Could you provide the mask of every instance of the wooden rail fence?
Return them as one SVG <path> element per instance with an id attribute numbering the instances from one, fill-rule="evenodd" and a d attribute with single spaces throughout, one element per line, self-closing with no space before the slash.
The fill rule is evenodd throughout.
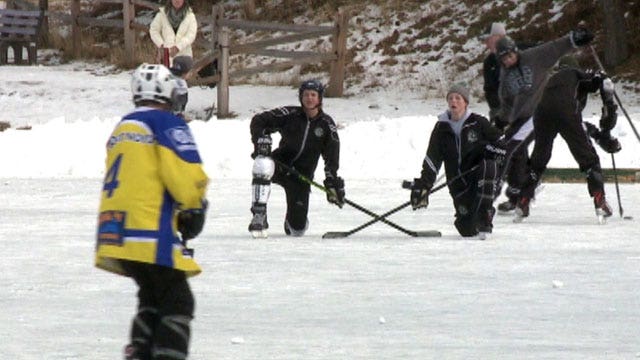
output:
<path id="1" fill-rule="evenodd" d="M 346 59 L 346 44 L 349 18 L 346 11 L 339 10 L 333 26 L 320 26 L 276 23 L 245 20 L 226 19 L 223 5 L 213 5 L 211 13 L 205 16 L 196 15 L 199 34 L 211 32 L 210 40 L 206 41 L 206 36 L 199 36 L 194 45 L 205 49 L 204 54 L 198 59 L 194 59 L 194 67 L 186 76 L 190 85 L 200 85 L 217 83 L 217 118 L 225 118 L 230 116 L 229 107 L 229 89 L 230 79 L 266 72 L 282 70 L 297 65 L 330 62 L 329 81 L 325 95 L 329 97 L 339 97 L 343 96 Z M 48 11 L 48 0 L 40 0 L 40 8 L 44 10 L 46 24 L 50 17 L 71 25 L 71 39 L 73 56 L 77 58 L 82 56 L 82 41 L 81 30 L 83 26 L 122 28 L 124 33 L 125 63 L 129 66 L 135 66 L 135 50 L 136 32 L 141 31 L 148 32 L 150 27 L 137 21 L 135 16 L 137 7 L 158 11 L 160 4 L 145 0 L 95 0 L 91 3 L 122 4 L 122 19 L 100 19 L 84 15 L 81 11 L 81 0 L 71 0 L 69 12 Z M 269 47 L 315 38 L 332 35 L 332 48 L 330 52 L 296 51 L 270 49 Z M 284 58 L 288 60 L 266 65 L 260 65 L 230 72 L 229 63 L 230 56 L 240 54 Z M 290 34 L 243 44 L 231 44 L 230 31 L 239 29 L 253 31 L 277 31 Z M 219 63 L 216 75 L 201 78 L 197 76 L 198 71 L 215 60 Z M 7 4 L 24 2 L 19 0 L 6 0 Z"/>

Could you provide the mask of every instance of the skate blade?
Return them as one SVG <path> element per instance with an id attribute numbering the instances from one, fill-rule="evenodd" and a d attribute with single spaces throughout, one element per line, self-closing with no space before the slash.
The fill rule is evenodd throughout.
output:
<path id="1" fill-rule="evenodd" d="M 527 217 L 516 214 L 512 221 L 514 223 L 520 223 L 524 222 Z"/>
<path id="2" fill-rule="evenodd" d="M 598 219 L 598 223 L 601 225 L 603 225 L 607 223 L 607 218 L 611 216 L 611 214 L 606 213 L 604 210 L 600 209 L 596 209 L 596 215 Z"/>
<path id="3" fill-rule="evenodd" d="M 267 230 L 253 230 L 255 231 L 251 231 L 251 234 L 254 239 L 263 238 L 268 238 L 268 234 Z"/>
<path id="4" fill-rule="evenodd" d="M 512 215 L 513 214 L 515 210 L 510 210 L 506 211 L 502 210 L 498 210 L 497 213 L 497 214 L 501 216 L 505 216 Z"/>
<path id="5" fill-rule="evenodd" d="M 481 241 L 487 240 L 490 234 L 491 233 L 485 232 L 479 232 L 478 235 L 478 240 L 483 240 Z"/>

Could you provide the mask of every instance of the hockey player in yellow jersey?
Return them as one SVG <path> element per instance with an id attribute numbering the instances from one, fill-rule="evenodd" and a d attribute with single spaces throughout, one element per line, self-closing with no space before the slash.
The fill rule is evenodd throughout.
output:
<path id="1" fill-rule="evenodd" d="M 188 354 L 190 324 L 194 311 L 194 298 L 186 278 L 199 274 L 201 270 L 186 247 L 186 241 L 197 236 L 204 226 L 207 206 L 205 195 L 208 182 L 195 142 L 187 124 L 173 113 L 182 111 L 186 100 L 187 88 L 185 82 L 171 73 L 165 66 L 153 64 L 143 64 L 134 71 L 131 83 L 135 110 L 121 119 L 107 141 L 107 159 L 99 213 L 95 264 L 99 268 L 118 274 L 131 277 L 138 284 L 138 310 L 132 322 L 130 343 L 125 348 L 125 359 L 184 359 Z"/>

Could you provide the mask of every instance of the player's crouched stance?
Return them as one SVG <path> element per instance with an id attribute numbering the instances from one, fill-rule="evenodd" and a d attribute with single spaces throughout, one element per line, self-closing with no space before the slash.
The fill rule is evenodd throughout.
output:
<path id="1" fill-rule="evenodd" d="M 129 345 L 125 346 L 125 360 L 168 359 L 185 359 L 188 354 L 191 321 L 194 313 L 194 300 L 187 278 L 198 274 L 202 271 L 192 257 L 192 251 L 186 248 L 185 241 L 197 236 L 204 226 L 207 206 L 205 195 L 208 182 L 192 135 L 184 120 L 174 115 L 172 111 L 181 109 L 187 90 L 186 84 L 161 65 L 142 64 L 133 74 L 131 86 L 136 109 L 117 124 L 107 143 L 106 173 L 101 198 L 95 263 L 98 268 L 133 278 L 139 288 L 137 313 L 132 322 Z M 176 232 L 181 232 L 182 242 Z"/>
<path id="2" fill-rule="evenodd" d="M 438 116 L 438 120 L 431 134 L 426 155 L 422 164 L 421 176 L 414 180 L 410 197 L 411 205 L 415 209 L 428 207 L 428 196 L 443 161 L 449 190 L 452 197 L 455 210 L 455 225 L 460 235 L 466 237 L 479 235 L 483 238 L 492 231 L 493 226 L 492 221 L 495 210 L 492 205 L 495 193 L 498 174 L 498 163 L 504 157 L 505 151 L 498 141 L 502 133 L 484 117 L 469 111 L 469 89 L 462 84 L 454 84 L 446 95 L 448 110 Z"/>
<path id="3" fill-rule="evenodd" d="M 338 175 L 340 144 L 335 124 L 332 118 L 322 111 L 322 102 L 324 87 L 316 79 L 303 82 L 299 89 L 299 100 L 302 106 L 288 106 L 275 109 L 255 115 L 250 124 L 251 135 L 254 146 L 254 157 L 252 189 L 253 190 L 251 211 L 253 216 L 248 228 L 254 237 L 266 237 L 269 225 L 267 219 L 267 202 L 269 198 L 271 182 L 281 185 L 286 193 L 287 208 L 284 228 L 286 235 L 303 236 L 309 223 L 307 218 L 309 203 L 310 184 L 301 180 L 299 174 L 311 180 L 318 164 L 319 157 L 323 156 L 325 177 L 324 185 L 327 190 L 327 201 L 342 207 L 344 203 L 344 181 Z M 278 148 L 271 152 L 272 141 L 270 134 L 279 131 L 281 138 Z"/>

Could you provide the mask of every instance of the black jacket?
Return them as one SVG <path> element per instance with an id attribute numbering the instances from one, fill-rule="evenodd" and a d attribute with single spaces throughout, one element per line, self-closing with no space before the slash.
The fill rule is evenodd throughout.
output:
<path id="1" fill-rule="evenodd" d="M 272 153 L 273 158 L 293 167 L 302 174 L 312 179 L 321 155 L 325 164 L 324 171 L 326 177 L 337 177 L 337 171 L 339 167 L 339 161 L 340 143 L 335 123 L 331 117 L 320 110 L 319 114 L 313 119 L 308 118 L 300 105 L 278 108 L 255 115 L 252 119 L 250 126 L 252 141 L 255 145 L 258 138 L 264 135 L 279 132 L 282 137 L 278 146 Z"/>
<path id="2" fill-rule="evenodd" d="M 588 94 L 599 91 L 602 80 L 600 76 L 595 77 L 593 72 L 587 73 L 578 69 L 570 67 L 563 67 L 550 78 L 544 90 L 542 98 L 536 110 L 536 118 L 548 113 L 554 114 L 558 118 L 568 119 L 573 117 L 582 112 L 586 104 Z"/>
<path id="3" fill-rule="evenodd" d="M 474 113 L 470 114 L 462 126 L 460 139 L 457 138 L 450 124 L 446 119 L 448 113 L 441 114 L 431 134 L 427 151 L 422 167 L 421 178 L 432 187 L 443 161 L 445 165 L 446 179 L 450 180 L 479 163 L 484 157 L 486 144 L 496 142 L 501 135 L 500 131 L 489 123 L 485 117 Z M 449 185 L 450 192 L 454 197 L 465 190 L 469 186 L 463 176 Z"/>

